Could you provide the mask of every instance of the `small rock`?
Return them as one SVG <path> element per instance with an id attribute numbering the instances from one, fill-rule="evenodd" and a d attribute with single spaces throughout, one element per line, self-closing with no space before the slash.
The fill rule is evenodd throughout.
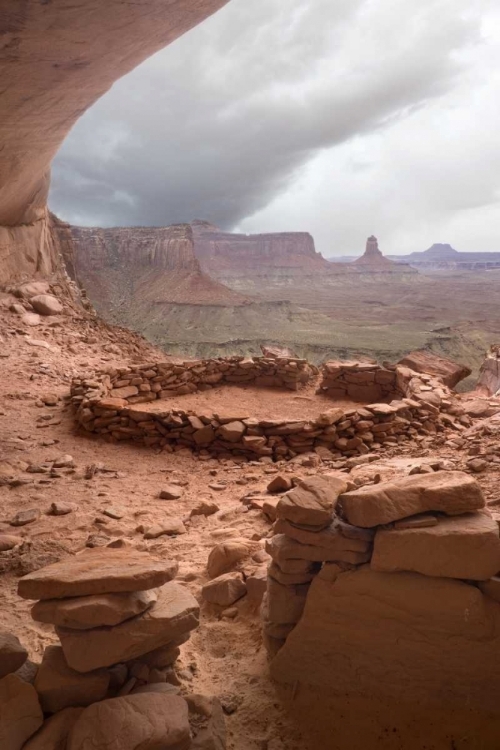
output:
<path id="1" fill-rule="evenodd" d="M 26 661 L 28 654 L 26 650 L 21 644 L 17 637 L 4 628 L 0 628 L 0 678 L 4 677 L 8 674 L 15 672 L 22 667 Z"/>
<path id="2" fill-rule="evenodd" d="M 59 502 L 52 502 L 49 511 L 49 515 L 53 515 L 58 516 L 66 515 L 76 510 L 77 506 L 71 503 Z"/>
<path id="3" fill-rule="evenodd" d="M 40 314 L 47 316 L 59 314 L 63 311 L 63 307 L 57 298 L 49 294 L 42 294 L 30 298 L 30 302 L 35 311 Z"/>
<path id="4" fill-rule="evenodd" d="M 103 514 L 113 519 L 118 520 L 122 519 L 124 517 L 125 513 L 123 510 L 112 507 L 107 507 L 102 510 Z"/>
<path id="5" fill-rule="evenodd" d="M 0 552 L 8 551 L 14 548 L 14 547 L 22 542 L 22 538 L 11 535 L 5 534 L 0 534 Z"/>
<path id="6" fill-rule="evenodd" d="M 220 483 L 212 483 L 208 484 L 209 488 L 215 491 L 223 491 L 227 489 L 227 485 Z"/>
<path id="7" fill-rule="evenodd" d="M 472 472 L 479 473 L 484 471 L 488 468 L 489 464 L 487 460 L 480 458 L 474 458 L 467 461 L 467 466 Z"/>
<path id="8" fill-rule="evenodd" d="M 204 500 L 202 500 L 196 507 L 191 510 L 190 517 L 198 515 L 208 516 L 212 515 L 216 513 L 220 510 L 219 506 L 215 503 Z"/>
<path id="9" fill-rule="evenodd" d="M 40 516 L 40 511 L 37 509 L 31 509 L 24 511 L 19 511 L 10 522 L 10 526 L 20 527 L 34 522 L 38 520 Z"/>
<path id="10" fill-rule="evenodd" d="M 187 530 L 181 519 L 168 519 L 160 523 L 147 528 L 144 534 L 144 539 L 155 539 L 163 535 L 173 536 L 176 535 L 185 534 Z"/>
<path id="11" fill-rule="evenodd" d="M 72 456 L 68 454 L 60 456 L 53 461 L 53 468 L 74 468 L 74 460 Z"/>
<path id="12" fill-rule="evenodd" d="M 214 579 L 205 584 L 202 589 L 202 596 L 207 602 L 221 606 L 227 607 L 235 602 L 246 594 L 247 588 L 241 573 L 237 572 L 229 572 Z"/>
<path id="13" fill-rule="evenodd" d="M 183 494 L 183 490 L 179 487 L 174 485 L 168 485 L 162 490 L 161 490 L 159 495 L 160 499 L 171 500 L 175 500 L 181 498 Z"/>
<path id="14" fill-rule="evenodd" d="M 267 486 L 267 491 L 271 493 L 280 493 L 285 492 L 292 489 L 293 485 L 292 480 L 288 477 L 281 474 L 277 474 L 269 483 Z"/>

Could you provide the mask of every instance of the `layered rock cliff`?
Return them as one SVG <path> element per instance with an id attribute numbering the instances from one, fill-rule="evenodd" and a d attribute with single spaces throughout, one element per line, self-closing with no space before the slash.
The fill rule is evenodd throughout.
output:
<path id="1" fill-rule="evenodd" d="M 308 232 L 287 232 L 250 235 L 224 232 L 208 222 L 196 220 L 192 224 L 196 255 L 205 271 L 212 276 L 225 283 L 229 283 L 241 277 L 245 277 L 254 281 L 260 278 L 269 278 L 269 275 L 292 277 L 300 277 L 304 274 L 320 274 L 329 268 L 328 262 L 315 250 L 314 241 Z"/>
<path id="2" fill-rule="evenodd" d="M 25 0 L 21 3 L 0 0 L 2 39 L 0 47 L 0 79 L 4 83 L 0 100 L 0 283 L 31 276 L 48 276 L 58 268 L 59 255 L 50 238 L 51 225 L 46 207 L 51 161 L 63 140 L 76 121 L 114 82 L 150 55 L 162 48 L 224 5 L 228 0 L 137 0 L 133 3 L 117 0 L 112 3 L 84 0 L 78 2 Z"/>
<path id="3" fill-rule="evenodd" d="M 59 222 L 57 226 L 57 232 L 69 273 L 78 284 L 89 292 L 89 296 L 99 312 L 120 322 L 140 326 L 141 316 L 147 317 L 152 306 L 157 314 L 162 305 L 177 304 L 225 306 L 243 304 L 247 301 L 245 297 L 228 289 L 202 272 L 194 253 L 193 234 L 190 225 L 176 225 L 168 227 L 87 228 L 75 227 Z"/>

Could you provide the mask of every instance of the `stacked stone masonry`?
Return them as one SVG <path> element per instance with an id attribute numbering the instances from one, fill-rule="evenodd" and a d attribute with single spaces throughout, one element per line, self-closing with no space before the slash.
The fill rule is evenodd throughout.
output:
<path id="1" fill-rule="evenodd" d="M 33 677 L 16 672 L 26 660 L 28 654 L 14 636 L 0 630 L 0 746 L 6 750 L 37 750 L 41 748 L 66 748 L 70 750 L 84 750 L 89 747 L 149 748 L 176 748 L 183 750 L 215 747 L 225 750 L 225 732 L 222 708 L 218 699 L 192 695 L 181 696 L 173 666 L 180 652 L 178 647 L 187 640 L 199 621 L 199 604 L 188 590 L 172 580 L 177 572 L 177 563 L 153 560 L 149 554 L 107 548 L 89 550 L 29 574 L 20 580 L 18 590 L 20 597 L 36 601 L 31 610 L 34 621 L 53 624 L 61 645 L 46 647 L 40 666 L 32 665 Z M 200 699 L 203 704 L 203 718 L 198 716 Z M 192 712 L 197 716 L 190 722 Z"/>
<path id="2" fill-rule="evenodd" d="M 347 491 L 347 482 L 331 473 L 308 479 L 283 495 L 277 505 L 273 536 L 265 544 L 272 561 L 268 570 L 268 584 L 261 611 L 265 644 L 273 660 L 270 668 L 275 679 L 287 683 L 305 679 L 324 687 L 342 684 L 347 692 L 392 691 L 392 682 L 384 677 L 391 673 L 398 685 L 411 681 L 414 670 L 427 669 L 424 700 L 439 703 L 446 692 L 446 700 L 465 707 L 470 699 L 468 684 L 478 683 L 477 705 L 500 691 L 500 671 L 485 654 L 497 652 L 500 617 L 500 529 L 487 508 L 479 483 L 468 474 L 458 471 L 438 471 L 410 476 Z M 415 642 L 427 644 L 428 652 L 439 656 L 438 662 L 416 657 Z M 344 620 L 356 623 L 355 631 L 340 636 L 338 629 L 344 627 Z M 364 639 L 378 641 L 366 651 L 360 643 Z M 467 664 L 467 678 L 461 673 L 462 663 Z M 405 632 L 406 617 L 409 621 L 406 638 L 398 630 Z M 467 649 L 467 658 L 461 654 L 461 648 Z M 380 647 L 380 660 L 374 657 Z"/>
<path id="3" fill-rule="evenodd" d="M 286 460 L 311 451 L 322 452 L 326 458 L 363 455 L 386 444 L 396 444 L 419 435 L 435 434 L 451 423 L 446 411 L 452 406 L 450 391 L 439 378 L 414 372 L 403 366 L 380 366 L 373 362 L 327 362 L 319 370 L 302 359 L 257 357 L 253 358 L 231 357 L 180 363 L 159 363 L 110 369 L 72 380 L 71 395 L 78 423 L 84 431 L 100 435 L 110 441 L 129 440 L 169 451 L 187 448 L 206 451 L 213 455 L 238 455 L 254 458 L 267 456 L 275 460 Z M 225 384 L 296 389 L 318 381 L 318 391 L 332 398 L 332 408 L 319 414 L 316 419 L 259 419 L 236 410 L 226 413 L 197 414 L 182 409 L 182 396 Z M 167 401 L 165 411 L 151 412 L 139 406 L 160 399 Z M 335 400 L 347 398 L 364 404 L 347 408 L 334 407 Z M 170 406 L 168 399 L 174 399 L 176 406 Z"/>

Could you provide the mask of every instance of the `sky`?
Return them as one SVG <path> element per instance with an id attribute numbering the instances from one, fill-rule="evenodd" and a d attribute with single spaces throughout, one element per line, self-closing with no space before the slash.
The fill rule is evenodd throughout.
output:
<path id="1" fill-rule="evenodd" d="M 384 254 L 406 254 L 443 241 L 462 251 L 500 251 L 500 4 L 495 0 L 232 0 L 222 10 L 121 79 L 77 122 L 53 163 L 50 208 L 69 223 L 91 226 L 169 225 L 203 218 L 230 232 L 309 231 L 323 256 L 361 254 L 367 236 L 374 233 Z"/>

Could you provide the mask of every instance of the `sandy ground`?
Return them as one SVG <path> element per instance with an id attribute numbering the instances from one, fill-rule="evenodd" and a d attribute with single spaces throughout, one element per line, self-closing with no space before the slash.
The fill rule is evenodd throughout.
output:
<path id="1" fill-rule="evenodd" d="M 316 393 L 316 385 L 301 389 L 299 393 L 287 390 L 264 388 L 255 389 L 250 386 L 235 386 L 226 385 L 206 391 L 137 405 L 141 411 L 159 412 L 176 408 L 199 415 L 225 414 L 231 412 L 236 419 L 254 417 L 259 419 L 308 420 L 316 418 L 322 412 L 335 407 L 346 408 L 360 406 L 349 400 L 335 401 L 320 393 Z"/>
<path id="2" fill-rule="evenodd" d="M 62 399 L 53 407 L 43 405 L 40 397 L 51 393 L 63 399 L 68 393 L 71 375 L 110 363 L 153 358 L 151 349 L 128 345 L 126 335 L 120 338 L 81 321 L 62 319 L 60 325 L 23 329 L 15 315 L 0 310 L 0 477 L 17 476 L 22 484 L 14 488 L 0 483 L 0 532 L 17 533 L 27 542 L 18 554 L 0 553 L 0 624 L 12 630 L 29 649 L 32 660 L 38 661 L 45 646 L 56 641 L 51 627 L 36 623 L 29 617 L 30 604 L 16 596 L 18 576 L 83 548 L 91 535 L 124 540 L 132 547 L 179 560 L 179 577 L 201 602 L 200 588 L 207 579 L 205 567 L 209 552 L 218 541 L 238 537 L 262 541 L 272 527 L 258 511 L 248 510 L 239 499 L 251 490 L 264 491 L 276 468 L 267 464 L 202 461 L 184 450 L 176 454 L 158 453 L 130 444 L 108 444 L 93 438 L 75 435 L 71 410 Z M 315 695 L 301 692 L 294 699 L 277 690 L 269 678 L 267 658 L 262 645 L 258 615 L 243 598 L 237 605 L 238 613 L 234 620 L 221 617 L 221 612 L 202 603 L 200 627 L 183 647 L 179 667 L 185 670 L 182 681 L 186 689 L 219 695 L 228 709 L 229 750 L 360 750 L 405 748 L 404 737 L 396 744 L 385 712 L 378 714 L 381 725 L 356 713 L 356 734 L 349 733 L 342 722 L 354 720 L 349 700 L 338 695 L 327 710 Z M 416 462 L 435 459 L 437 449 L 431 445 L 391 448 L 379 462 L 353 470 L 352 476 L 366 477 L 378 470 L 384 478 L 407 469 Z M 166 518 L 185 518 L 187 534 L 145 542 L 137 526 L 153 524 Z M 290 391 L 278 396 L 273 392 L 277 413 L 286 408 L 303 418 L 314 403 Z M 56 476 L 26 472 L 28 465 L 54 459 L 63 454 L 74 456 L 75 468 L 61 469 Z M 498 502 L 498 463 L 478 477 L 491 503 Z M 203 498 L 211 498 L 221 509 L 215 516 L 188 521 L 190 509 Z M 204 404 L 216 411 L 218 391 L 226 407 L 230 388 L 190 397 L 193 410 Z M 37 508 L 41 511 L 40 519 L 19 529 L 8 525 L 16 511 Z M 491 750 L 474 745 L 430 740 L 420 747 L 437 750 Z M 166 483 L 174 481 L 183 485 L 183 497 L 174 501 L 162 501 L 157 496 Z M 52 501 L 73 502 L 78 508 L 67 516 L 45 515 Z M 257 403 L 262 407 L 270 392 L 245 402 L 238 389 L 237 397 L 229 401 L 232 408 L 246 409 Z M 453 460 L 461 468 L 469 454 L 441 446 L 439 455 Z M 317 469 L 289 465 L 288 470 L 303 475 L 316 473 Z M 105 508 L 119 509 L 122 518 L 115 521 L 102 514 Z M 99 462 L 102 469 L 86 480 L 86 467 Z M 215 482 L 226 488 L 218 491 L 208 486 Z M 493 434 L 491 452 L 495 452 L 496 439 Z M 29 343 L 28 338 L 50 346 Z"/>

